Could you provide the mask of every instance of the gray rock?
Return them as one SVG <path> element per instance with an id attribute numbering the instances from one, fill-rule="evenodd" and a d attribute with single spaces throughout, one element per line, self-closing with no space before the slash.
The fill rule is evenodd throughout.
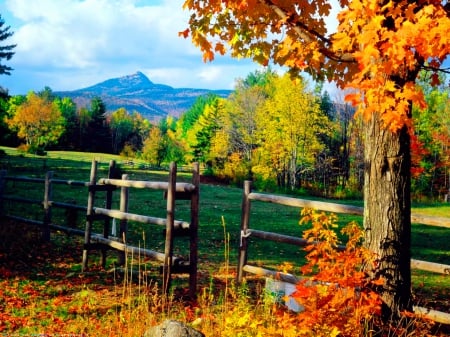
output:
<path id="1" fill-rule="evenodd" d="M 199 331 L 192 328 L 181 322 L 173 320 L 166 320 L 162 324 L 153 327 L 148 330 L 144 333 L 144 337 L 205 337 L 205 335 Z"/>

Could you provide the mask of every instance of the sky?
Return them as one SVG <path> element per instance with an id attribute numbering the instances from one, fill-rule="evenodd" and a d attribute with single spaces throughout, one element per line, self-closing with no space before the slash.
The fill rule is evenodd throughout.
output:
<path id="1" fill-rule="evenodd" d="M 46 85 L 55 91 L 72 90 L 87 87 L 108 79 L 124 76 L 141 71 L 154 83 L 165 84 L 177 88 L 187 87 L 213 89 L 233 89 L 237 78 L 243 78 L 261 67 L 249 60 L 218 56 L 212 63 L 204 63 L 200 51 L 192 44 L 191 40 L 179 37 L 178 33 L 188 27 L 189 13 L 181 8 L 184 0 L 0 0 L 0 14 L 14 35 L 2 43 L 7 44 L 17 44 L 13 58 L 9 61 L 2 60 L 2 64 L 8 65 L 14 69 L 9 76 L 3 74 L 0 78 L 0 86 L 8 89 L 11 95 L 25 94 L 32 90 L 41 91 Z"/>
<path id="2" fill-rule="evenodd" d="M 40 91 L 47 86 L 56 91 L 81 89 L 109 79 L 133 74 L 140 70 L 154 83 L 165 84 L 177 88 L 233 89 L 236 81 L 261 67 L 250 60 L 217 55 L 213 63 L 204 63 L 199 49 L 192 44 L 191 40 L 178 36 L 178 32 L 185 30 L 188 26 L 189 12 L 182 9 L 184 0 L 0 0 L 0 14 L 15 35 L 1 43 L 8 44 L 17 44 L 13 58 L 9 61 L 2 60 L 2 64 L 6 64 L 14 69 L 10 76 L 4 75 L 0 76 L 0 86 L 8 89 L 11 95 L 25 94 L 31 91 Z M 331 0 L 333 9 L 327 24 L 329 30 L 333 31 L 337 25 L 336 15 L 339 10 L 336 0 Z M 341 95 L 333 85 L 326 84 L 325 89 L 329 91 L 332 97 Z"/>

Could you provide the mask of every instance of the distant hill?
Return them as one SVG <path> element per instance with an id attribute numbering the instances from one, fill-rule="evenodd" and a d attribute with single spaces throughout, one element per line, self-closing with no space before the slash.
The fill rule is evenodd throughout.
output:
<path id="1" fill-rule="evenodd" d="M 228 97 L 232 91 L 230 90 L 216 90 L 185 88 L 174 88 L 167 85 L 152 83 L 143 73 L 138 71 L 134 74 L 107 80 L 89 87 L 72 91 L 55 92 L 56 95 L 63 97 L 70 97 L 76 102 L 78 106 L 88 106 L 94 97 L 100 97 L 105 104 L 108 112 L 114 111 L 122 107 L 130 112 L 137 111 L 144 117 L 152 121 L 156 121 L 169 115 L 177 117 L 189 109 L 198 97 L 211 93 L 223 97 Z"/>

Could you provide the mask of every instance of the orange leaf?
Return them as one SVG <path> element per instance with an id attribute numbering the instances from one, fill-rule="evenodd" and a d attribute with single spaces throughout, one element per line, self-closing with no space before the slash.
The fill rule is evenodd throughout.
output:
<path id="1" fill-rule="evenodd" d="M 190 29 L 188 28 L 183 31 L 179 32 L 178 31 L 178 36 L 181 37 L 187 38 L 188 37 L 190 33 Z"/>

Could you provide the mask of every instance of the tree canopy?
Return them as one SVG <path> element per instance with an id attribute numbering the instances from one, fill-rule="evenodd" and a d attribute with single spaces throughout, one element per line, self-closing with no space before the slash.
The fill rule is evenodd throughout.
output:
<path id="1" fill-rule="evenodd" d="M 368 117 L 374 112 L 380 113 L 385 124 L 396 131 L 409 120 L 409 102 L 424 106 L 423 94 L 415 85 L 416 76 L 421 69 L 433 71 L 432 82 L 439 83 L 438 70 L 450 71 L 441 67 L 450 50 L 449 32 L 450 27 L 449 6 L 444 6 L 445 1 L 433 0 L 424 1 L 396 0 L 338 0 L 342 9 L 338 16 L 339 25 L 336 32 L 328 32 L 327 21 L 334 1 L 288 1 L 266 0 L 230 1 L 212 0 L 208 1 L 186 0 L 183 7 L 195 12 L 190 17 L 189 28 L 180 33 L 186 37 L 190 35 L 194 43 L 202 50 L 204 59 L 212 62 L 215 53 L 223 54 L 229 49 L 232 56 L 250 58 L 266 66 L 270 60 L 277 64 L 289 67 L 292 72 L 307 71 L 315 78 L 334 81 L 342 88 L 353 88 L 355 92 L 347 94 L 347 99 L 358 106 L 359 112 Z"/>
<path id="2" fill-rule="evenodd" d="M 56 104 L 31 92 L 26 98 L 25 102 L 17 106 L 15 112 L 12 117 L 6 120 L 7 124 L 12 128 L 18 130 L 18 136 L 25 139 L 27 146 L 33 151 L 43 150 L 47 145 L 55 143 L 63 133 L 65 129 L 65 120 Z"/>
<path id="3" fill-rule="evenodd" d="M 446 1 L 436 0 L 314 0 L 185 0 L 184 7 L 192 12 L 187 29 L 179 34 L 185 37 L 191 37 L 194 44 L 202 50 L 204 61 L 213 61 L 215 53 L 224 54 L 228 51 L 235 57 L 248 57 L 264 65 L 268 65 L 270 61 L 289 68 L 293 74 L 305 70 L 316 79 L 333 81 L 341 88 L 349 90 L 345 98 L 357 108 L 358 114 L 365 117 L 365 174 L 364 193 L 365 211 L 364 215 L 365 243 L 369 249 L 378 254 L 378 268 L 370 272 L 373 278 L 382 277 L 386 282 L 379 290 L 383 300 L 383 314 L 386 319 L 399 317 L 403 310 L 412 310 L 411 297 L 411 214 L 410 191 L 411 179 L 411 156 L 410 147 L 412 128 L 412 105 L 425 106 L 424 96 L 416 81 L 421 70 L 431 71 L 430 82 L 434 85 L 439 83 L 438 72 L 450 72 L 442 66 L 450 51 L 450 7 Z M 332 7 L 338 4 L 341 8 L 337 16 L 338 26 L 336 31 L 329 31 L 327 23 Z"/>

